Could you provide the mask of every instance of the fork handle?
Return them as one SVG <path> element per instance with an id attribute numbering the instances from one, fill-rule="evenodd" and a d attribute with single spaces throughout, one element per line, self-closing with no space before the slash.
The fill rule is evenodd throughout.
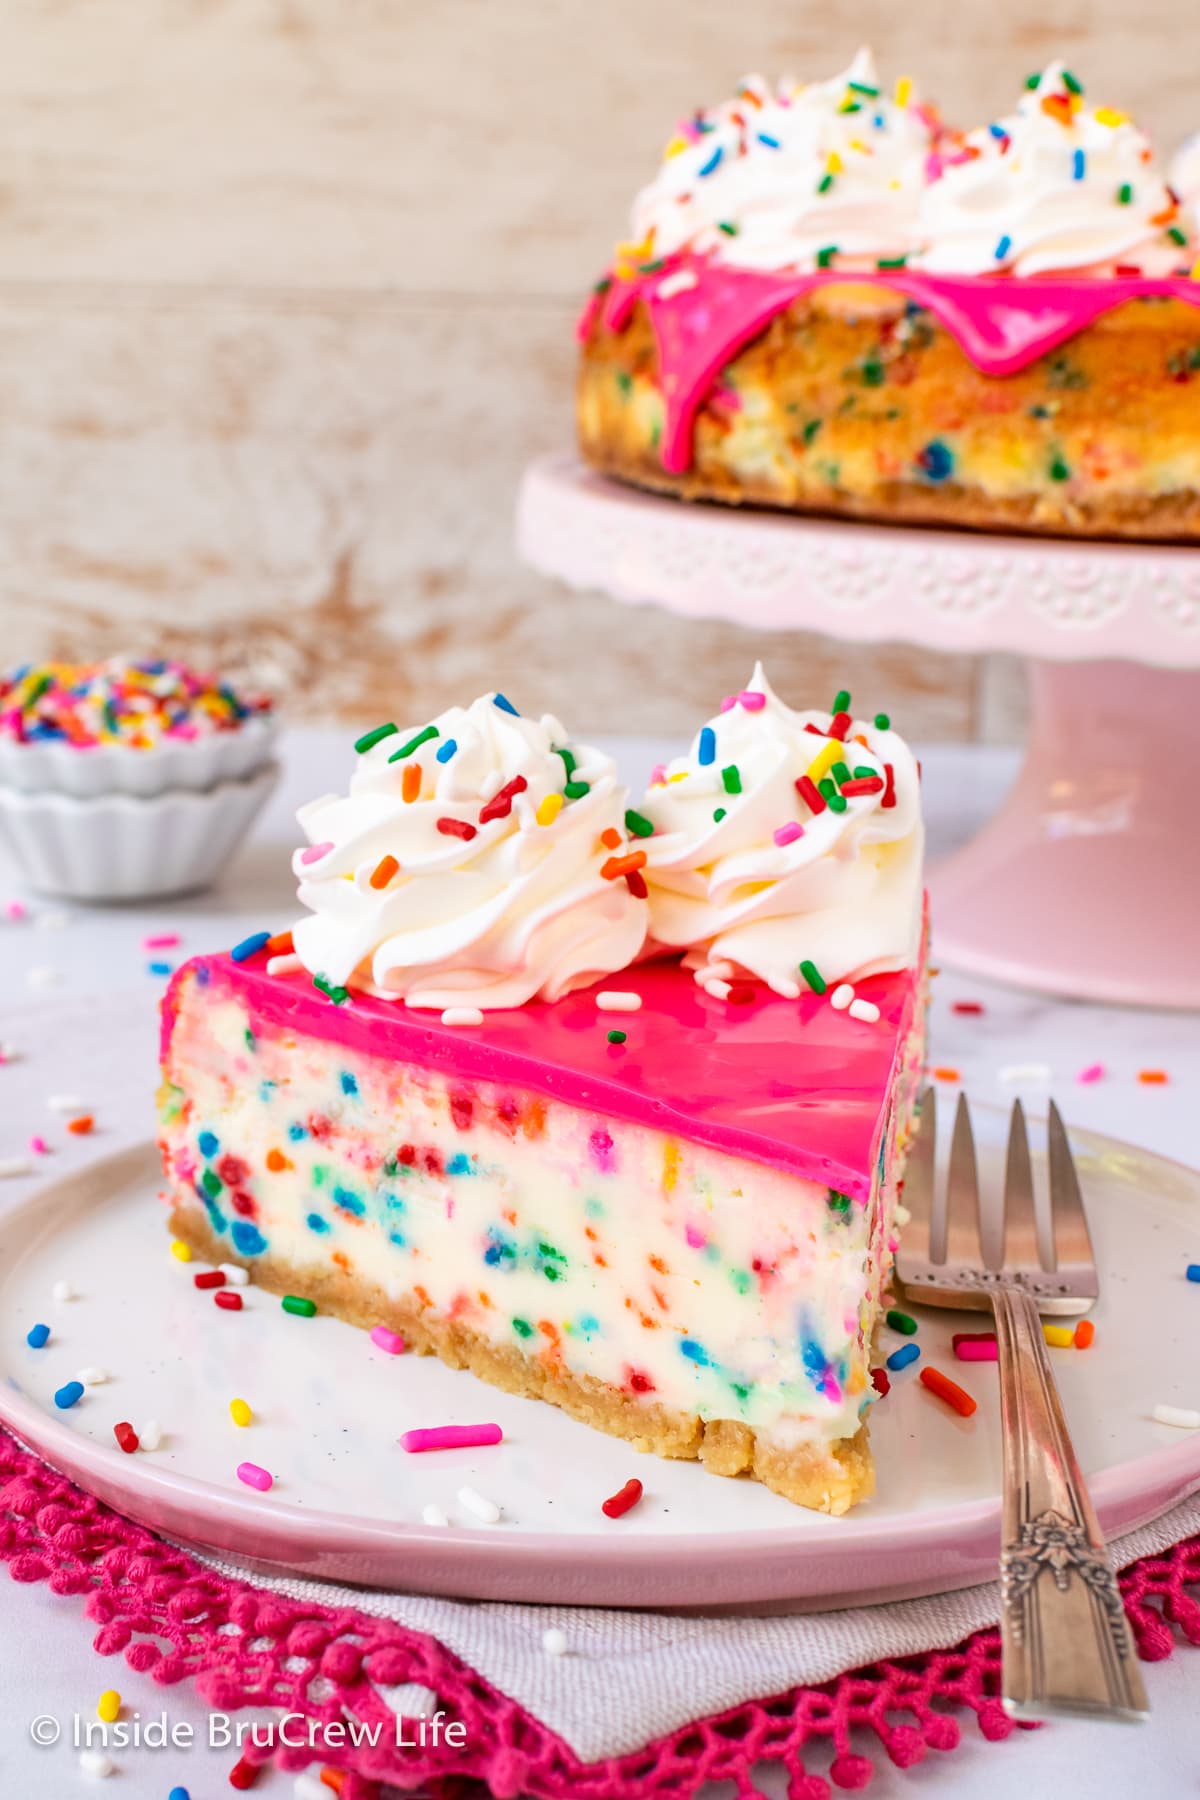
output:
<path id="1" fill-rule="evenodd" d="M 1118 1585 L 1074 1454 L 1048 1358 L 1036 1300 L 1019 1288 L 1000 1285 L 991 1292 L 997 1329 L 1004 1462 L 1001 1575 L 1002 1696 L 1007 1711 L 1015 1717 L 1035 1719 L 1060 1714 L 1131 1719 L 1145 1717 L 1148 1707 Z"/>

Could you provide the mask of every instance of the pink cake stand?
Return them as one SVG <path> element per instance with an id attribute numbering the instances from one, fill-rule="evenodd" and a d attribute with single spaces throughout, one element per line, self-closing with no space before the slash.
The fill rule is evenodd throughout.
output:
<path id="1" fill-rule="evenodd" d="M 808 628 L 852 641 L 907 640 L 937 651 L 1016 651 L 1029 659 L 1032 716 L 1024 766 L 1000 812 L 970 844 L 930 872 L 938 958 L 982 975 L 1079 998 L 1174 1007 L 1200 1007 L 1200 552 L 1194 549 L 1000 536 L 837 522 L 697 505 L 649 496 L 594 475 L 571 455 L 540 459 L 525 474 L 518 509 L 518 547 L 529 564 L 578 588 L 600 588 L 623 602 L 656 603 L 690 618 L 724 618 L 759 629 Z"/>

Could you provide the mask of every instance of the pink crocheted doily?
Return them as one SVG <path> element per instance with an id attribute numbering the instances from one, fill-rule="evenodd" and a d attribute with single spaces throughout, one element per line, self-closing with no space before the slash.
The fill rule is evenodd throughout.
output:
<path id="1" fill-rule="evenodd" d="M 478 1782 L 500 1800 L 625 1800 L 629 1796 L 686 1800 L 706 1781 L 729 1781 L 738 1800 L 755 1796 L 754 1765 L 777 1763 L 787 1771 L 789 1800 L 828 1800 L 832 1788 L 863 1788 L 874 1773 L 871 1759 L 851 1748 L 851 1732 L 867 1730 L 894 1764 L 905 1767 L 958 1744 L 961 1730 L 947 1708 L 968 1708 L 986 1740 L 1003 1740 L 1013 1728 L 999 1701 L 999 1638 L 995 1629 L 978 1632 L 953 1649 L 874 1664 L 820 1685 L 746 1703 L 676 1730 L 636 1753 L 583 1765 L 561 1739 L 427 1635 L 355 1610 L 291 1600 L 217 1574 L 80 1491 L 0 1430 L 0 1556 L 17 1582 L 45 1581 L 57 1595 L 86 1595 L 85 1613 L 98 1625 L 93 1647 L 104 1656 L 123 1652 L 128 1665 L 166 1687 L 192 1678 L 202 1699 L 214 1709 L 278 1708 L 326 1723 L 353 1718 L 380 1723 L 378 1747 L 339 1754 L 280 1748 L 272 1754 L 279 1767 L 297 1771 L 312 1762 L 345 1770 L 341 1800 L 372 1800 L 383 1780 L 453 1799 Z M 1154 1662 L 1172 1654 L 1176 1633 L 1200 1646 L 1200 1605 L 1184 1589 L 1200 1582 L 1200 1536 L 1129 1567 L 1119 1580 L 1141 1657 Z M 466 1724 L 466 1748 L 396 1750 L 393 1715 L 376 1689 L 410 1682 L 433 1689 L 446 1713 Z M 827 1778 L 805 1766 L 810 1755 L 827 1770 Z M 265 1749 L 248 1753 L 248 1760 L 272 1758 Z"/>

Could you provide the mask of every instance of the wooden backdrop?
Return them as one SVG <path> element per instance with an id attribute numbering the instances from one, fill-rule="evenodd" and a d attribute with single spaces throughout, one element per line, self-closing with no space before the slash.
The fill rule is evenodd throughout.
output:
<path id="1" fill-rule="evenodd" d="M 1096 91 L 1140 113 L 1167 148 L 1200 122 L 1200 100 L 1182 0 L 1004 0 L 865 1 L 835 9 L 806 0 L 265 0 L 6 0 L 0 66 L 0 659 L 165 649 L 250 670 L 288 692 L 297 715 L 416 716 L 495 684 L 584 728 L 684 729 L 743 673 L 761 646 L 779 686 L 799 701 L 848 681 L 920 734 L 963 737 L 1012 730 L 1020 691 L 1012 668 L 891 648 L 874 652 L 624 611 L 599 596 L 570 596 L 520 568 L 510 547 L 514 491 L 526 458 L 569 441 L 573 317 L 677 115 L 753 70 L 826 76 L 870 40 L 889 77 L 911 71 L 951 116 L 970 123 L 1011 103 L 1027 70 L 1061 52 Z"/>

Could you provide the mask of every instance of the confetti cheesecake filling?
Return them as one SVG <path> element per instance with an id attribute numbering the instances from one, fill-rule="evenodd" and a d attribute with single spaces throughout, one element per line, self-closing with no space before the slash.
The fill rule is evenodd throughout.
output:
<path id="1" fill-rule="evenodd" d="M 473 820 L 524 773 L 499 843 L 524 868 L 521 834 L 561 835 L 561 876 L 586 919 L 600 881 L 616 896 L 630 944 L 623 963 L 547 959 L 538 929 L 501 936 L 509 958 L 527 957 L 526 976 L 481 974 L 480 932 L 464 932 L 457 964 L 443 936 L 425 965 L 377 955 L 397 933 L 364 928 L 341 962 L 313 973 L 297 955 L 303 932 L 253 935 L 229 954 L 192 959 L 175 976 L 164 1004 L 160 1135 L 173 1236 L 212 1263 L 245 1264 L 256 1282 L 566 1411 L 643 1449 L 751 1476 L 798 1503 L 840 1513 L 870 1492 L 871 1341 L 895 1243 L 895 1208 L 923 1050 L 924 998 L 921 896 L 894 889 L 895 928 L 836 943 L 809 931 L 808 895 L 790 889 L 794 981 L 772 960 L 714 961 L 712 932 L 694 947 L 705 977 L 675 954 L 638 956 L 656 905 L 656 855 L 679 836 L 651 814 L 656 793 L 701 783 L 708 743 L 703 731 L 685 781 L 657 780 L 644 807 L 631 808 L 596 753 L 566 748 L 558 722 L 503 724 L 495 735 L 489 709 L 516 718 L 494 696 L 450 714 L 393 768 L 433 756 L 452 727 L 459 755 L 472 746 L 455 799 L 427 766 L 411 808 Z M 849 704 L 809 718 L 781 707 L 757 672 L 752 686 L 705 731 L 739 752 L 741 784 L 722 785 L 728 816 L 742 810 L 751 840 L 784 803 L 774 749 L 804 776 L 819 755 L 840 764 Z M 427 836 L 379 808 L 380 837 L 363 820 L 315 841 L 345 847 L 341 889 L 406 848 L 452 929 L 472 912 L 481 879 L 470 838 L 454 837 L 459 862 L 426 868 Z M 883 793 L 903 747 L 881 722 L 830 780 L 846 802 L 815 813 L 791 779 L 789 812 L 771 831 L 809 833 L 813 819 Z M 360 740 L 361 798 L 389 795 L 386 758 L 420 735 L 383 729 Z M 851 822 L 813 860 L 848 869 L 879 854 L 868 827 Z M 559 765 L 559 808 L 545 807 L 545 736 Z M 498 915 L 513 918 L 514 888 L 485 867 L 484 885 L 507 896 Z M 918 832 L 914 781 L 902 775 L 907 831 Z M 859 902 L 851 882 L 840 904 L 852 916 Z M 525 795 L 535 824 L 511 818 Z M 601 794 L 585 830 L 579 809 Z M 599 941 L 616 945 L 607 913 Z"/>
<path id="2" fill-rule="evenodd" d="M 1078 79 L 1058 61 L 1031 77 L 1014 111 L 966 134 L 949 131 L 904 78 L 886 92 L 865 55 L 833 82 L 773 89 L 753 77 L 728 104 L 685 120 L 669 146 L 659 177 L 634 202 L 632 232 L 582 316 L 577 418 L 582 452 L 600 470 L 679 495 L 884 518 L 1093 534 L 1200 537 L 1200 443 L 1193 428 L 1193 381 L 1200 376 L 1200 227 L 1186 154 L 1168 184 L 1145 135 L 1120 111 L 1087 103 Z"/>

